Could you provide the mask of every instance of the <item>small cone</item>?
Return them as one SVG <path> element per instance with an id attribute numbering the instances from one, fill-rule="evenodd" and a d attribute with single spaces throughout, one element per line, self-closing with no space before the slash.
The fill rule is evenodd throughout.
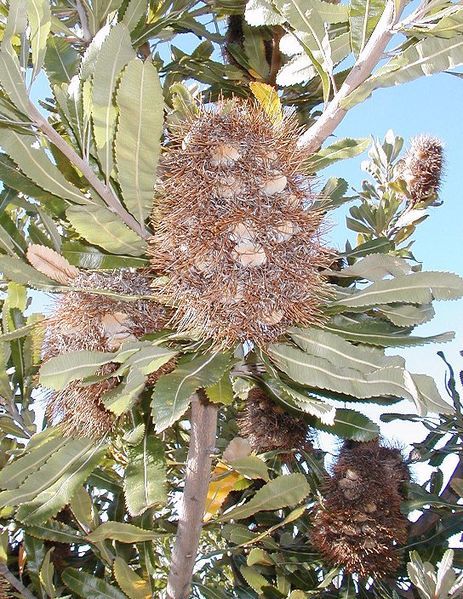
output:
<path id="1" fill-rule="evenodd" d="M 244 410 L 238 417 L 238 425 L 241 436 L 247 439 L 252 449 L 260 453 L 273 450 L 283 450 L 289 452 L 294 449 L 306 449 L 310 444 L 308 440 L 308 427 L 304 420 L 288 414 L 278 405 L 266 396 L 260 388 L 254 388 L 249 392 Z"/>
<path id="2" fill-rule="evenodd" d="M 398 449 L 383 447 L 376 440 L 367 443 L 345 442 L 333 471 L 333 475 L 326 483 L 321 504 L 316 507 L 313 522 L 312 543 L 329 563 L 344 567 L 347 572 L 356 573 L 363 577 L 373 576 L 382 577 L 395 572 L 400 562 L 399 547 L 407 541 L 408 521 L 400 512 L 400 505 L 404 497 L 404 486 L 409 480 L 409 472 Z"/>
<path id="3" fill-rule="evenodd" d="M 426 200 L 438 194 L 441 182 L 444 159 L 442 142 L 437 138 L 425 135 L 421 135 L 412 139 L 410 148 L 404 160 L 401 173 L 401 176 L 405 179 L 413 204 Z"/>
<path id="4" fill-rule="evenodd" d="M 54 312 L 45 322 L 46 329 L 42 349 L 43 361 L 71 351 L 85 350 L 107 352 L 115 352 L 124 341 L 135 339 L 165 327 L 170 316 L 164 307 L 151 300 L 122 301 L 103 295 L 73 291 L 61 295 L 56 304 Z M 74 381 L 61 391 L 47 393 L 47 415 L 54 422 L 60 422 L 65 435 L 100 438 L 109 432 L 115 424 L 115 416 L 104 407 L 101 399 L 103 395 L 118 385 L 120 381 L 113 376 L 89 385 L 83 385 L 78 381 Z M 80 272 L 73 282 L 74 287 L 86 289 L 101 289 L 122 295 L 147 295 L 151 293 L 150 281 L 145 275 L 127 269 L 102 273 Z M 148 383 L 153 385 L 162 374 L 173 368 L 170 362 L 149 376 Z M 117 369 L 118 365 L 109 363 L 100 369 L 98 375 L 109 375 Z"/>

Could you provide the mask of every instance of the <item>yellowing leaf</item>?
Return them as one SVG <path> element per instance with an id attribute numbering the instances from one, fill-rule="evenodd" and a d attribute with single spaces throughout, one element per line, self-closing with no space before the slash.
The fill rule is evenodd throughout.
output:
<path id="1" fill-rule="evenodd" d="M 152 595 L 149 583 L 136 574 L 121 557 L 116 557 L 113 567 L 116 580 L 123 592 L 131 599 L 150 599 Z"/>
<path id="2" fill-rule="evenodd" d="M 206 506 L 204 518 L 205 522 L 209 521 L 219 510 L 227 497 L 234 488 L 237 483 L 243 478 L 238 472 L 230 471 L 227 467 L 220 463 L 213 471 L 211 481 L 209 485 L 206 502 Z"/>
<path id="3" fill-rule="evenodd" d="M 251 82 L 250 87 L 253 94 L 272 122 L 276 125 L 281 124 L 283 117 L 282 106 L 277 91 L 270 85 L 258 82 Z"/>
<path id="4" fill-rule="evenodd" d="M 73 266 L 63 257 L 51 248 L 37 244 L 33 244 L 28 247 L 27 254 L 27 258 L 32 266 L 42 273 L 54 280 L 63 284 L 67 284 L 76 277 L 79 272 L 77 268 Z"/>

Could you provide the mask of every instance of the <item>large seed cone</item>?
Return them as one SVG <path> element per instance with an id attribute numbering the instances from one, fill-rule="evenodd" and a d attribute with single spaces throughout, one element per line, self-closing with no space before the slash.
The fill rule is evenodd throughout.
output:
<path id="1" fill-rule="evenodd" d="M 407 183 L 408 188 L 413 204 L 433 197 L 438 193 L 441 181 L 444 159 L 442 142 L 437 138 L 425 135 L 421 135 L 412 139 L 410 148 L 404 160 L 401 175 Z"/>
<path id="2" fill-rule="evenodd" d="M 244 410 L 238 417 L 238 425 L 241 436 L 247 439 L 251 447 L 258 452 L 262 452 L 274 450 L 283 450 L 288 452 L 295 449 L 306 449 L 311 446 L 308 437 L 308 427 L 303 419 L 288 414 L 278 405 L 266 396 L 260 388 L 253 388 L 247 397 Z"/>
<path id="3" fill-rule="evenodd" d="M 181 331 L 212 340 L 216 346 L 230 346 L 239 341 L 250 340 L 262 344 L 277 337 L 290 323 L 311 324 L 320 322 L 320 304 L 326 296 L 327 287 L 318 271 L 328 266 L 330 259 L 320 240 L 321 213 L 311 208 L 313 200 L 308 178 L 301 173 L 302 155 L 296 144 L 299 132 L 294 120 L 287 118 L 279 125 L 273 124 L 262 110 L 253 104 L 229 99 L 210 110 L 202 109 L 196 119 L 180 124 L 163 161 L 163 185 L 158 194 L 153 215 L 153 224 L 156 232 L 151 242 L 152 266 L 168 278 L 158 289 L 166 301 L 177 306 L 174 321 Z"/>
<path id="4" fill-rule="evenodd" d="M 374 576 L 381 577 L 395 572 L 400 562 L 399 546 L 405 543 L 407 538 L 408 520 L 400 513 L 400 505 L 404 497 L 404 486 L 409 480 L 409 473 L 399 450 L 380 446 L 377 440 L 366 443 L 346 442 L 333 469 L 333 475 L 326 483 L 321 504 L 316 508 L 313 523 L 312 543 L 329 563 L 344 567 L 346 571 L 358 573 L 361 577 Z"/>
<path id="5" fill-rule="evenodd" d="M 47 320 L 42 352 L 43 361 L 71 351 L 86 350 L 108 352 L 116 351 L 124 341 L 135 339 L 164 327 L 169 317 L 165 309 L 155 302 L 146 300 L 122 301 L 103 295 L 74 291 L 60 295 L 52 314 Z M 120 380 L 114 376 L 84 387 L 79 381 L 75 381 L 59 392 L 50 392 L 47 397 L 47 415 L 52 421 L 61 422 L 64 433 L 73 436 L 86 436 L 98 438 L 110 431 L 116 421 L 114 415 L 105 409 L 101 399 L 106 392 L 117 386 Z M 72 282 L 75 287 L 86 289 L 101 289 L 122 295 L 148 295 L 152 292 L 149 279 L 143 274 L 125 269 L 103 273 L 92 273 L 80 272 Z M 117 364 L 106 364 L 98 374 L 107 375 L 117 369 Z M 150 377 L 150 385 L 164 372 L 173 366 L 169 363 Z"/>

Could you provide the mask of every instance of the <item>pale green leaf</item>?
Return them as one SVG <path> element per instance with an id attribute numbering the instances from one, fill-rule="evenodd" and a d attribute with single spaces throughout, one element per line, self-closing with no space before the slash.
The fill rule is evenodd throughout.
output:
<path id="1" fill-rule="evenodd" d="M 403 305 L 400 304 L 396 305 L 392 305 L 378 306 L 379 313 L 397 326 L 407 327 L 414 326 L 428 322 L 434 317 L 435 313 L 432 304 L 423 304 L 419 305 L 407 304 Z"/>
<path id="2" fill-rule="evenodd" d="M 269 581 L 264 577 L 254 568 L 248 566 L 242 565 L 240 568 L 240 572 L 243 577 L 251 588 L 260 595 L 263 586 L 269 585 Z"/>
<path id="3" fill-rule="evenodd" d="M 37 286 L 49 288 L 56 286 L 56 282 L 51 280 L 28 264 L 24 262 L 20 259 L 14 256 L 0 256 L 0 271 L 6 279 L 25 285 Z"/>
<path id="4" fill-rule="evenodd" d="M 41 584 L 43 588 L 46 592 L 49 597 L 53 599 L 53 598 L 57 597 L 56 589 L 53 583 L 54 574 L 55 572 L 53 563 L 51 560 L 51 555 L 56 548 L 57 547 L 51 547 L 47 552 L 42 563 L 39 574 L 39 579 Z"/>
<path id="5" fill-rule="evenodd" d="M 249 456 L 237 459 L 236 459 L 229 462 L 230 466 L 245 477 L 253 479 L 262 479 L 266 481 L 269 480 L 268 470 L 264 461 L 256 456 Z"/>
<path id="6" fill-rule="evenodd" d="M 11 46 L 11 40 L 15 35 L 19 35 L 25 32 L 27 26 L 26 5 L 26 0 L 9 0 L 8 16 L 7 21 L 4 29 L 2 43 L 2 49 L 8 50 Z"/>
<path id="7" fill-rule="evenodd" d="M 109 539 L 118 541 L 124 543 L 135 543 L 153 540 L 159 535 L 152 531 L 146 530 L 132 524 L 125 523 L 114 521 L 106 521 L 99 526 L 87 536 L 88 540 L 94 543 L 100 542 Z"/>
<path id="8" fill-rule="evenodd" d="M 183 415 L 189 405 L 191 396 L 198 388 L 210 386 L 220 380 L 230 364 L 230 355 L 215 353 L 202 355 L 190 360 L 183 360 L 173 372 L 160 378 L 155 386 L 151 405 L 153 417 L 157 432 L 161 432 L 170 426 Z"/>
<path id="9" fill-rule="evenodd" d="M 356 57 L 364 47 L 377 24 L 386 5 L 385 0 L 352 0 L 349 6 L 349 13 L 350 33 L 352 50 Z"/>
<path id="10" fill-rule="evenodd" d="M 115 587 L 111 585 L 101 578 L 95 577 L 85 572 L 72 568 L 66 568 L 61 575 L 63 581 L 66 586 L 78 596 L 87 599 L 127 599 L 123 593 Z"/>
<path id="11" fill-rule="evenodd" d="M 335 276 L 351 278 L 363 278 L 374 282 L 382 279 L 388 276 L 396 277 L 410 274 L 412 272 L 409 264 L 403 259 L 388 254 L 378 253 L 371 253 L 354 264 L 345 268 L 338 272 L 337 271 Z"/>
<path id="12" fill-rule="evenodd" d="M 130 229 L 120 220 L 118 216 L 103 206 L 92 205 L 83 207 L 73 207 L 67 210 L 66 215 L 69 221 L 79 235 L 91 243 L 99 246 L 110 253 L 119 254 L 127 254 L 131 256 L 140 256 L 145 252 L 146 246 L 145 242 L 136 233 Z"/>
<path id="13" fill-rule="evenodd" d="M 146 266 L 148 262 L 146 258 L 123 255 L 106 254 L 94 247 L 85 245 L 76 241 L 64 242 L 61 248 L 61 253 L 72 265 L 87 269 L 103 269 L 126 268 L 134 267 L 139 268 Z"/>
<path id="14" fill-rule="evenodd" d="M 344 138 L 335 142 L 329 146 L 318 151 L 305 161 L 303 165 L 304 170 L 311 173 L 315 173 L 329 166 L 334 162 L 354 157 L 363 152 L 367 149 L 370 143 L 370 138 L 364 138 L 354 139 L 352 138 Z"/>
<path id="15" fill-rule="evenodd" d="M 380 431 L 378 425 L 370 420 L 368 417 L 354 410 L 339 408 L 336 411 L 336 415 L 332 424 L 328 425 L 324 423 L 318 422 L 314 425 L 317 429 L 343 438 L 361 442 L 366 442 L 378 437 Z"/>
<path id="16" fill-rule="evenodd" d="M 114 358 L 114 354 L 94 351 L 81 350 L 79 351 L 73 351 L 58 355 L 46 361 L 40 368 L 39 377 L 40 384 L 44 387 L 51 389 L 60 390 L 67 386 L 72 381 L 79 380 L 96 373 L 101 366 L 109 362 Z"/>
<path id="17" fill-rule="evenodd" d="M 75 518 L 77 519 L 78 523 L 86 529 L 93 530 L 99 523 L 99 515 L 96 513 L 91 496 L 85 488 L 82 486 L 77 488 L 72 498 L 69 506 Z"/>
<path id="18" fill-rule="evenodd" d="M 134 59 L 128 64 L 123 73 L 117 93 L 117 102 L 119 113 L 115 146 L 115 153 L 118 177 L 126 207 L 133 215 L 139 223 L 143 223 L 151 211 L 156 177 L 156 170 L 160 149 L 160 140 L 163 124 L 163 96 L 157 72 L 151 62 Z"/>
<path id="19" fill-rule="evenodd" d="M 48 39 L 45 57 L 45 68 L 50 81 L 54 84 L 64 83 L 68 84 L 76 73 L 79 60 L 79 55 L 75 49 L 64 39 L 56 36 L 52 36 Z"/>
<path id="20" fill-rule="evenodd" d="M 133 31 L 141 20 L 147 13 L 148 5 L 149 4 L 147 0 L 129 0 L 126 10 L 123 17 L 123 23 L 125 24 L 129 31 Z"/>
<path id="21" fill-rule="evenodd" d="M 121 557 L 117 556 L 113 565 L 114 575 L 117 582 L 126 595 L 131 599 L 150 599 L 152 595 L 149 583 L 141 578 Z"/>
<path id="22" fill-rule="evenodd" d="M 101 46 L 95 66 L 92 94 L 92 113 L 95 143 L 103 172 L 109 177 L 113 167 L 113 139 L 117 113 L 113 98 L 119 76 L 122 70 L 128 62 L 134 58 L 135 54 L 132 46 L 128 29 L 124 24 L 118 23 L 111 31 Z"/>
<path id="23" fill-rule="evenodd" d="M 132 516 L 139 516 L 151 507 L 164 504 L 167 498 L 166 489 L 166 465 L 163 442 L 148 430 L 143 437 L 143 442 L 127 448 L 128 460 L 125 472 L 124 483 L 124 492 L 127 509 Z"/>
<path id="24" fill-rule="evenodd" d="M 282 16 L 273 8 L 271 0 L 249 0 L 246 5 L 245 16 L 246 21 L 252 26 L 273 25 L 283 24 L 286 19 Z"/>
<path id="25" fill-rule="evenodd" d="M 53 519 L 43 524 L 35 526 L 25 526 L 25 532 L 39 539 L 59 543 L 71 544 L 78 543 L 84 543 L 85 539 L 81 533 L 70 526 Z"/>
<path id="26" fill-rule="evenodd" d="M 295 472 L 295 474 L 283 475 L 269 482 L 256 492 L 256 494 L 244 505 L 233 508 L 222 517 L 221 520 L 238 519 L 246 518 L 262 510 L 277 510 L 285 507 L 297 505 L 310 494 L 310 487 L 304 475 Z"/>
<path id="27" fill-rule="evenodd" d="M 30 113 L 31 109 L 31 105 L 17 56 L 13 51 L 11 53 L 3 48 L 0 51 L 0 82 L 1 86 L 10 99 L 13 104 L 18 110 L 26 115 Z M 3 148 L 3 136 L 7 133 L 3 128 L 1 144 Z"/>
<path id="28" fill-rule="evenodd" d="M 33 81 L 40 71 L 42 67 L 46 50 L 47 39 L 51 26 L 51 13 L 49 0 L 27 0 L 27 13 L 30 31 L 30 41 L 33 67 L 32 76 Z"/>
<path id="29" fill-rule="evenodd" d="M 117 416 L 124 414 L 133 407 L 137 399 L 145 387 L 146 377 L 136 368 L 130 370 L 124 381 L 115 388 L 106 393 L 102 396 L 101 400 L 106 409 L 110 411 Z"/>
<path id="30" fill-rule="evenodd" d="M 206 387 L 205 391 L 208 398 L 211 402 L 216 403 L 220 403 L 226 405 L 230 405 L 233 401 L 234 396 L 232 383 L 228 371 L 223 376 L 218 382 L 213 385 Z"/>

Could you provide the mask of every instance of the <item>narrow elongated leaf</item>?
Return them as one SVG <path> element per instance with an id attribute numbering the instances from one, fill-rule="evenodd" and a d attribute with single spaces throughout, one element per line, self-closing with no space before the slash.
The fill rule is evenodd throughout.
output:
<path id="1" fill-rule="evenodd" d="M 33 144 L 34 138 L 30 136 L 23 136 L 12 130 L 2 130 L 1 145 L 4 150 L 19 167 L 25 175 L 40 187 L 61 198 L 67 199 L 76 204 L 87 204 L 91 201 L 84 196 L 80 190 L 71 183 L 65 179 L 62 173 L 58 169 L 49 159 L 44 149 Z"/>
<path id="2" fill-rule="evenodd" d="M 45 68 L 50 81 L 54 84 L 64 83 L 68 84 L 76 73 L 79 61 L 79 55 L 75 49 L 65 40 L 56 36 L 51 36 L 47 42 L 47 48 L 45 56 Z"/>
<path id="3" fill-rule="evenodd" d="M 125 595 L 119 590 L 102 579 L 93 576 L 85 572 L 72 568 L 66 568 L 62 574 L 62 579 L 65 585 L 78 596 L 87 599 L 127 599 Z"/>
<path id="4" fill-rule="evenodd" d="M 373 422 L 366 416 L 356 411 L 348 409 L 343 409 L 340 408 L 336 410 L 336 415 L 332 424 L 328 426 L 326 423 L 318 422 L 314 425 L 317 429 L 343 438 L 361 442 L 365 442 L 378 437 L 379 433 L 379 428 L 377 424 Z"/>
<path id="5" fill-rule="evenodd" d="M 26 526 L 25 530 L 27 534 L 29 534 L 39 539 L 60 543 L 84 543 L 85 539 L 81 533 L 70 526 L 56 520 L 50 520 L 42 525 L 34 526 Z"/>
<path id="6" fill-rule="evenodd" d="M 269 482 L 256 492 L 256 494 L 246 504 L 234 508 L 225 514 L 221 519 L 222 521 L 232 519 L 236 520 L 246 518 L 257 512 L 264 510 L 275 510 L 290 506 L 296 505 L 308 496 L 310 492 L 310 487 L 304 475 L 298 473 L 280 476 Z"/>
<path id="7" fill-rule="evenodd" d="M 0 271 L 6 279 L 25 285 L 28 285 L 46 287 L 50 288 L 56 285 L 56 283 L 20 259 L 14 256 L 0 256 Z"/>
<path id="8" fill-rule="evenodd" d="M 199 388 L 209 386 L 220 380 L 230 363 L 230 355 L 216 353 L 201 355 L 189 361 L 184 361 L 171 373 L 161 377 L 155 386 L 152 403 L 152 412 L 157 432 L 161 432 L 173 424 L 185 412 L 189 405 L 191 395 Z"/>
<path id="9" fill-rule="evenodd" d="M 114 561 L 113 568 L 116 581 L 127 596 L 131 599 L 150 599 L 152 595 L 149 583 L 141 578 L 119 555 Z"/>
<path id="10" fill-rule="evenodd" d="M 253 479 L 261 479 L 267 481 L 269 480 L 268 470 L 264 461 L 256 456 L 248 456 L 230 461 L 230 466 L 245 477 Z"/>
<path id="11" fill-rule="evenodd" d="M 276 125 L 281 124 L 283 117 L 281 102 L 277 92 L 272 86 L 258 82 L 251 82 L 250 87 L 253 94 L 257 100 L 272 122 Z"/>
<path id="12" fill-rule="evenodd" d="M 147 430 L 140 444 L 127 448 L 128 460 L 124 480 L 124 492 L 127 509 L 132 516 L 137 516 L 142 514 L 148 509 L 156 505 L 164 504 L 167 498 L 166 485 L 166 464 L 163 445 L 162 441 Z"/>
<path id="13" fill-rule="evenodd" d="M 269 585 L 269 581 L 261 574 L 254 568 L 248 566 L 242 565 L 240 568 L 240 572 L 243 577 L 247 583 L 254 591 L 260 595 L 262 592 L 262 587 Z"/>
<path id="14" fill-rule="evenodd" d="M 90 269 L 106 269 L 138 267 L 139 268 L 147 265 L 148 262 L 146 258 L 123 255 L 117 255 L 107 254 L 100 251 L 95 247 L 85 245 L 81 243 L 72 241 L 64 243 L 61 248 L 61 253 L 71 264 L 81 268 Z"/>
<path id="15" fill-rule="evenodd" d="M 1 86 L 15 107 L 17 109 L 25 115 L 29 114 L 31 106 L 29 98 L 19 64 L 18 58 L 14 52 L 8 52 L 4 47 L 0 51 L 0 82 Z M 2 129 L 2 147 L 3 145 L 3 136 L 6 132 Z"/>
<path id="16" fill-rule="evenodd" d="M 95 543 L 103 541 L 107 539 L 116 540 L 123 543 L 135 543 L 147 541 L 155 539 L 158 535 L 158 534 L 152 531 L 146 530 L 131 524 L 114 521 L 108 521 L 103 523 L 91 533 L 87 537 L 91 542 Z"/>
<path id="17" fill-rule="evenodd" d="M 58 390 L 62 389 L 68 385 L 72 381 L 81 379 L 94 374 L 102 365 L 111 361 L 114 357 L 114 353 L 108 353 L 82 350 L 65 353 L 52 358 L 45 362 L 41 367 L 39 375 L 40 384 L 47 388 Z"/>
<path id="18" fill-rule="evenodd" d="M 147 13 L 148 5 L 149 4 L 147 0 L 130 0 L 127 7 L 126 11 L 124 12 L 123 21 L 129 31 L 133 31 L 141 20 Z"/>
<path id="19" fill-rule="evenodd" d="M 410 274 L 411 270 L 410 265 L 404 260 L 391 255 L 379 253 L 372 253 L 348 267 L 336 273 L 337 276 L 351 278 L 363 278 L 374 282 L 382 279 L 388 276 L 396 277 Z"/>
<path id="20" fill-rule="evenodd" d="M 409 327 L 428 322 L 434 317 L 435 313 L 433 306 L 429 304 L 416 305 L 410 304 L 403 305 L 400 304 L 396 305 L 392 305 L 378 306 L 379 312 L 396 326 Z"/>
<path id="21" fill-rule="evenodd" d="M 115 214 L 105 207 L 94 205 L 76 208 L 73 207 L 67 210 L 66 215 L 71 224 L 81 237 L 111 253 L 118 254 L 127 254 L 131 256 L 141 256 L 145 251 L 145 242 L 133 231 L 126 226 Z"/>
<path id="22" fill-rule="evenodd" d="M 320 150 L 311 156 L 308 160 L 304 162 L 303 167 L 306 172 L 315 173 L 331 165 L 332 163 L 359 155 L 367 149 L 370 144 L 370 138 L 365 138 L 355 139 L 349 138 L 345 138 L 335 142 L 329 146 Z"/>
<path id="23" fill-rule="evenodd" d="M 32 76 L 33 80 L 41 70 L 45 56 L 47 39 L 51 26 L 51 13 L 49 0 L 27 0 L 27 13 L 30 30 L 30 41 L 33 67 Z"/>
<path id="24" fill-rule="evenodd" d="M 113 138 L 116 120 L 116 109 L 113 99 L 117 81 L 122 70 L 128 62 L 134 58 L 135 54 L 132 47 L 128 28 L 120 22 L 111 31 L 101 46 L 95 66 L 92 95 L 92 112 L 95 142 L 103 172 L 109 177 L 113 167 Z"/>
<path id="25" fill-rule="evenodd" d="M 117 94 L 117 103 L 119 111 L 115 150 L 118 177 L 126 207 L 140 223 L 144 222 L 151 210 L 156 176 L 156 170 L 160 149 L 160 140 L 163 123 L 163 96 L 157 72 L 151 62 L 134 59 L 128 64 L 123 73 Z"/>
<path id="26" fill-rule="evenodd" d="M 11 41 L 14 36 L 23 33 L 27 27 L 26 8 L 26 0 L 10 0 L 9 4 L 7 21 L 4 28 L 2 43 L 2 47 L 7 49 L 11 45 Z"/>
<path id="27" fill-rule="evenodd" d="M 352 0 L 349 6 L 349 13 L 350 33 L 352 50 L 357 57 L 364 47 L 378 22 L 385 7 L 385 0 L 369 0 L 366 2 L 363 0 Z"/>

